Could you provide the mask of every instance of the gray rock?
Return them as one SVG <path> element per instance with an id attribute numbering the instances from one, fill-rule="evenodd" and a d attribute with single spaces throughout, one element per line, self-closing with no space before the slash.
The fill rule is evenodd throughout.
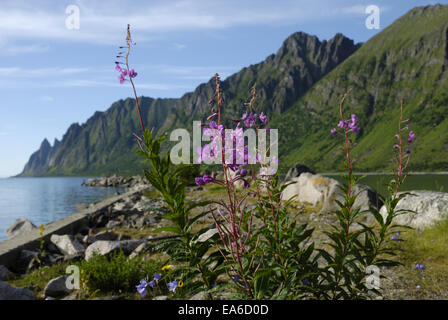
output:
<path id="1" fill-rule="evenodd" d="M 411 210 L 415 213 L 407 213 L 397 216 L 394 221 L 399 224 L 406 225 L 417 228 L 427 227 L 431 226 L 437 222 L 448 218 L 448 193 L 443 192 L 427 191 L 422 190 L 420 191 L 410 191 L 408 192 L 414 195 L 408 195 L 398 202 L 396 209 L 399 210 Z M 386 216 L 386 210 L 385 206 L 382 206 L 380 212 L 384 218 Z"/>
<path id="2" fill-rule="evenodd" d="M 169 297 L 167 296 L 157 296 L 152 300 L 169 300 Z"/>
<path id="3" fill-rule="evenodd" d="M 333 212 L 339 209 L 339 206 L 335 200 L 343 201 L 343 192 L 339 189 L 340 183 L 334 179 L 322 176 L 322 175 L 305 172 L 296 178 L 291 178 L 290 182 L 295 182 L 287 187 L 282 194 L 282 199 L 289 199 L 293 196 L 297 196 L 293 200 L 316 207 L 321 207 L 320 212 Z M 358 195 L 354 205 L 361 208 L 361 210 L 365 210 L 372 206 L 379 208 L 383 205 L 382 204 L 376 191 L 367 186 L 361 185 L 356 185 L 352 191 Z"/>
<path id="4" fill-rule="evenodd" d="M 20 273 L 26 273 L 30 271 L 33 267 L 35 261 L 38 256 L 38 252 L 27 250 L 22 250 L 19 255 L 17 260 L 16 261 L 15 266 L 15 270 Z"/>
<path id="5" fill-rule="evenodd" d="M 189 300 L 207 300 L 208 298 L 207 293 L 203 291 L 200 292 L 190 297 Z"/>
<path id="6" fill-rule="evenodd" d="M 311 169 L 304 165 L 299 163 L 296 163 L 293 167 L 289 169 L 284 179 L 285 182 L 287 182 L 294 178 L 300 177 L 299 176 L 303 173 L 307 173 L 315 174 Z"/>
<path id="7" fill-rule="evenodd" d="M 10 276 L 11 272 L 8 269 L 8 268 L 2 265 L 0 265 L 0 281 L 2 281 L 7 280 Z"/>
<path id="8" fill-rule="evenodd" d="M 140 228 L 144 226 L 149 225 L 155 224 L 160 220 L 158 217 L 154 216 L 141 216 L 139 217 L 138 217 L 134 220 L 133 221 L 132 225 L 136 228 Z"/>
<path id="9" fill-rule="evenodd" d="M 103 231 L 98 233 L 93 237 L 97 240 L 94 241 L 98 241 L 98 240 L 102 241 L 106 240 L 107 241 L 112 241 L 117 240 L 118 236 L 119 235 L 114 232 L 106 230 L 107 231 Z"/>
<path id="10" fill-rule="evenodd" d="M 11 226 L 6 229 L 6 233 L 8 237 L 8 239 L 12 239 L 13 238 L 37 229 L 37 227 L 31 222 L 27 219 L 16 219 L 11 225 Z"/>
<path id="11" fill-rule="evenodd" d="M 85 251 L 85 247 L 77 240 L 72 236 L 68 235 L 59 235 L 53 234 L 50 239 L 51 242 L 59 249 L 61 253 L 68 256 L 81 254 Z"/>
<path id="12" fill-rule="evenodd" d="M 111 229 L 121 225 L 121 222 L 120 221 L 112 220 L 110 221 L 106 224 L 106 228 L 109 229 Z"/>
<path id="13" fill-rule="evenodd" d="M 31 290 L 24 288 L 20 288 L 14 287 L 5 282 L 1 281 L 0 282 L 0 300 L 34 300 L 35 298 L 34 294 Z"/>
<path id="14" fill-rule="evenodd" d="M 66 284 L 68 277 L 69 276 L 60 276 L 49 281 L 44 290 L 44 295 L 47 297 L 57 298 L 66 296 L 67 295 L 74 290 L 68 288 Z"/>
<path id="15" fill-rule="evenodd" d="M 146 240 L 126 240 L 124 241 L 97 241 L 89 246 L 87 248 L 85 252 L 85 259 L 88 260 L 92 257 L 94 253 L 101 255 L 108 255 L 114 252 L 121 250 L 126 254 L 131 253 L 134 249 Z"/>

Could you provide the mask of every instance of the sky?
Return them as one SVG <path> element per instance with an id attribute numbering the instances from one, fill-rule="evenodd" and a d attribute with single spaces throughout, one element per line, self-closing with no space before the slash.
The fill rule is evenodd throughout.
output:
<path id="1" fill-rule="evenodd" d="M 255 0 L 166 0 L 162 1 L 84 0 L 0 0 L 0 177 L 12 176 L 21 172 L 30 155 L 37 150 L 45 137 L 53 144 L 55 138 L 60 140 L 70 125 L 75 122 L 82 124 L 97 111 L 106 111 L 114 101 L 130 97 L 132 92 L 128 84 L 120 85 L 114 67 L 118 47 L 125 44 L 126 27 L 129 22 L 136 45 L 130 56 L 130 65 L 139 73 L 135 79 L 138 95 L 177 98 L 193 90 L 200 84 L 207 81 L 217 72 L 224 79 L 244 67 L 260 62 L 279 49 L 283 41 L 294 32 L 302 31 L 327 40 L 339 32 L 357 42 L 365 42 L 414 7 L 439 3 L 448 5 L 448 1 L 386 0 L 313 0 Z M 379 8 L 379 29 L 365 27 L 369 15 L 365 9 L 373 4 Z"/>

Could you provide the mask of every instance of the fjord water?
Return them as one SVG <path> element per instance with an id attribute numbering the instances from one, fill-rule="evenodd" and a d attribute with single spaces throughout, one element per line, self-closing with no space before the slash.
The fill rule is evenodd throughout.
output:
<path id="1" fill-rule="evenodd" d="M 112 195 L 118 191 L 122 193 L 123 189 L 119 188 L 85 187 L 80 185 L 88 178 L 72 177 L 50 177 L 46 178 L 10 178 L 0 179 L 0 241 L 6 240 L 7 236 L 5 231 L 16 218 L 26 218 L 37 226 L 58 220 L 76 212 L 76 204 L 81 203 L 92 203 Z"/>
<path id="2" fill-rule="evenodd" d="M 435 173 L 420 173 L 418 174 L 409 174 L 406 178 L 404 183 L 400 189 L 400 191 L 425 190 L 444 192 L 448 192 L 448 174 L 444 173 L 439 174 Z M 387 185 L 391 179 L 391 175 L 385 174 L 367 174 L 359 183 L 369 186 L 384 196 L 387 192 Z M 341 176 L 337 174 L 323 174 L 337 180 L 340 182 L 345 182 Z M 357 175 L 358 177 L 363 175 Z"/>

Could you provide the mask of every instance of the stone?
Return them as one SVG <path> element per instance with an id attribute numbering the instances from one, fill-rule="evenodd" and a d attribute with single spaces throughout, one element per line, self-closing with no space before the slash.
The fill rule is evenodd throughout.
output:
<path id="1" fill-rule="evenodd" d="M 286 187 L 282 194 L 282 199 L 289 199 L 294 196 L 296 196 L 293 200 L 301 203 L 310 205 L 314 207 L 320 207 L 320 212 L 324 213 L 329 212 L 333 212 L 339 209 L 339 206 L 335 200 L 343 201 L 343 193 L 338 186 L 340 186 L 340 183 L 334 179 L 317 174 L 313 174 L 308 172 L 303 172 L 296 178 L 291 178 L 290 181 L 294 183 Z M 383 205 L 377 192 L 370 187 L 358 184 L 353 188 L 353 192 L 359 194 L 354 205 L 361 208 L 361 210 L 365 210 L 372 206 L 379 208 Z"/>
<path id="2" fill-rule="evenodd" d="M 293 167 L 289 169 L 284 179 L 285 182 L 287 182 L 291 180 L 292 178 L 296 178 L 300 176 L 303 173 L 307 173 L 315 174 L 311 169 L 304 165 L 299 163 L 296 163 Z"/>
<path id="3" fill-rule="evenodd" d="M 2 281 L 6 280 L 10 277 L 11 273 L 8 269 L 8 268 L 2 265 L 0 265 L 0 281 Z"/>
<path id="4" fill-rule="evenodd" d="M 6 233 L 9 239 L 19 236 L 34 230 L 38 228 L 31 222 L 27 219 L 16 219 L 11 225 L 11 226 L 6 229 Z"/>
<path id="5" fill-rule="evenodd" d="M 431 191 L 420 190 L 418 191 L 410 191 L 406 192 L 413 195 L 408 195 L 399 201 L 395 210 L 410 210 L 415 211 L 399 215 L 394 220 L 395 223 L 410 226 L 416 228 L 429 227 L 433 225 L 437 222 L 448 218 L 448 193 Z M 387 214 L 385 206 L 381 206 L 380 212 L 384 218 Z"/>
<path id="6" fill-rule="evenodd" d="M 208 300 L 208 297 L 206 292 L 204 291 L 202 291 L 190 297 L 189 300 Z"/>
<path id="7" fill-rule="evenodd" d="M 102 255 L 108 255 L 114 252 L 121 250 L 126 254 L 128 254 L 133 251 L 136 247 L 146 241 L 144 240 L 125 240 L 123 241 L 97 241 L 92 244 L 88 246 L 85 252 L 85 260 L 89 260 L 93 255 L 95 253 Z"/>
<path id="8" fill-rule="evenodd" d="M 144 226 L 149 225 L 155 224 L 159 221 L 158 217 L 154 216 L 142 216 L 135 219 L 132 224 L 135 228 L 140 228 Z"/>
<path id="9" fill-rule="evenodd" d="M 67 283 L 68 276 L 60 276 L 49 281 L 44 289 L 44 295 L 47 297 L 57 298 L 66 296 L 67 295 L 74 290 L 72 289 L 67 288 L 66 281 Z"/>
<path id="10" fill-rule="evenodd" d="M 0 281 L 0 300 L 34 300 L 35 298 L 34 292 L 30 290 L 25 288 L 20 288 L 14 287 L 7 283 L 2 281 Z"/>
<path id="11" fill-rule="evenodd" d="M 120 223 L 122 222 L 114 220 L 110 220 L 106 225 L 107 230 L 108 229 L 111 229 L 116 227 L 122 224 Z"/>
<path id="12" fill-rule="evenodd" d="M 35 259 L 38 257 L 39 253 L 35 251 L 25 250 L 21 250 L 21 251 L 15 264 L 15 268 L 17 272 L 22 273 L 26 273 L 31 270 L 34 264 Z"/>
<path id="13" fill-rule="evenodd" d="M 116 233 L 108 230 L 97 233 L 94 237 L 96 242 L 97 241 L 100 240 L 112 241 L 117 240 L 118 236 Z"/>
<path id="14" fill-rule="evenodd" d="M 157 296 L 152 300 L 169 300 L 169 297 L 167 296 L 162 295 L 164 296 Z"/>
<path id="15" fill-rule="evenodd" d="M 68 256 L 81 254 L 85 251 L 85 247 L 77 240 L 73 237 L 68 235 L 58 235 L 54 234 L 50 236 L 50 241 L 59 249 L 61 253 Z"/>

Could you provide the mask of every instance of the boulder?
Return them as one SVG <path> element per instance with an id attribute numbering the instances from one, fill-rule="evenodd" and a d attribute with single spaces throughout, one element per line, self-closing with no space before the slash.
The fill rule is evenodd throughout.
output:
<path id="1" fill-rule="evenodd" d="M 394 221 L 399 224 L 406 225 L 417 228 L 427 227 L 431 226 L 437 222 L 448 218 L 448 193 L 441 192 L 418 190 L 420 191 L 407 191 L 413 195 L 408 195 L 398 202 L 396 209 L 410 210 L 414 211 L 397 216 Z M 380 212 L 384 218 L 386 215 L 386 210 L 385 206 L 382 206 Z"/>
<path id="2" fill-rule="evenodd" d="M 88 246 L 85 252 L 85 260 L 89 260 L 93 255 L 95 253 L 101 255 L 108 255 L 114 252 L 121 250 L 126 254 L 128 254 L 133 251 L 136 247 L 146 241 L 144 240 L 125 240 L 123 241 L 97 241 L 92 244 Z"/>
<path id="3" fill-rule="evenodd" d="M 1 281 L 0 282 L 0 300 L 34 300 L 35 298 L 34 294 L 31 290 L 24 288 L 20 288 L 14 287 L 5 282 Z"/>
<path id="4" fill-rule="evenodd" d="M 300 177 L 299 176 L 303 173 L 308 173 L 315 174 L 311 169 L 304 165 L 299 163 L 296 163 L 293 167 L 289 169 L 284 179 L 285 182 L 287 182 L 294 178 Z"/>
<path id="5" fill-rule="evenodd" d="M 7 280 L 10 276 L 11 273 L 10 272 L 5 266 L 1 265 L 0 266 L 0 281 L 2 281 Z"/>
<path id="6" fill-rule="evenodd" d="M 60 276 L 49 281 L 45 288 L 44 289 L 44 293 L 45 297 L 50 297 L 54 298 L 63 297 L 69 294 L 74 289 L 69 289 L 66 284 L 68 277 L 69 276 Z"/>
<path id="7" fill-rule="evenodd" d="M 31 222 L 27 219 L 16 219 L 11 225 L 11 226 L 6 229 L 6 233 L 8 237 L 8 239 L 12 239 L 13 238 L 37 229 L 37 227 Z"/>
<path id="8" fill-rule="evenodd" d="M 317 174 L 313 174 L 308 172 L 304 172 L 299 175 L 299 177 L 291 178 L 290 182 L 295 182 L 287 187 L 282 194 L 282 198 L 286 200 L 294 196 L 297 196 L 292 200 L 311 205 L 314 207 L 321 207 L 320 212 L 333 212 L 339 209 L 339 206 L 335 200 L 343 201 L 343 193 L 338 186 L 340 186 L 340 183 L 334 179 Z M 379 208 L 381 207 L 382 203 L 376 191 L 367 186 L 358 184 L 353 188 L 353 192 L 359 194 L 355 202 L 355 207 L 360 207 L 362 211 L 368 209 L 370 205 Z"/>
<path id="9" fill-rule="evenodd" d="M 53 234 L 50 239 L 51 242 L 65 255 L 69 256 L 82 254 L 85 250 L 85 247 L 77 240 L 73 237 L 69 235 L 59 235 Z"/>
<path id="10" fill-rule="evenodd" d="M 36 259 L 39 255 L 39 253 L 35 251 L 25 250 L 21 250 L 21 251 L 16 261 L 14 271 L 16 271 L 20 273 L 26 273 L 32 269 L 35 263 L 34 263 Z"/>
<path id="11" fill-rule="evenodd" d="M 122 223 L 122 222 L 115 220 L 111 220 L 106 224 L 106 228 L 109 229 L 111 229 L 121 225 Z"/>

